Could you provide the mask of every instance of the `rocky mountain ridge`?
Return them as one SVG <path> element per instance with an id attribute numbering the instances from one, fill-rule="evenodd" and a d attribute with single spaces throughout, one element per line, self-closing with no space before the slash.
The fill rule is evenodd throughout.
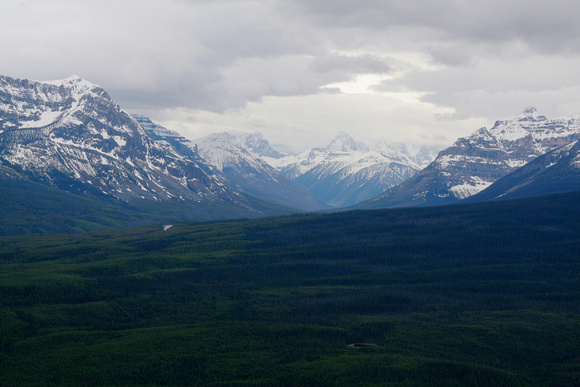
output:
<path id="1" fill-rule="evenodd" d="M 75 76 L 59 81 L 42 82 L 0 77 L 0 179 L 25 179 L 92 198 L 129 203 L 170 203 L 175 214 L 182 211 L 181 202 L 196 219 L 250 216 L 318 210 L 328 206 L 343 208 L 362 202 L 357 208 L 395 207 L 455 203 L 485 191 L 508 197 L 525 186 L 526 190 L 542 181 L 558 181 L 555 171 L 574 180 L 578 173 L 575 141 L 580 140 L 580 115 L 549 119 L 530 107 L 510 118 L 496 122 L 491 129 L 481 128 L 435 155 L 434 147 L 418 147 L 380 142 L 371 146 L 357 141 L 345 133 L 339 133 L 327 146 L 311 149 L 298 155 L 286 155 L 274 149 L 260 133 L 240 134 L 217 133 L 192 141 L 140 115 L 129 116 L 101 87 Z M 510 173 L 510 177 L 491 190 L 492 184 Z M 507 181 L 520 181 L 509 189 Z M 544 187 L 540 191 L 558 192 Z"/>
<path id="2" fill-rule="evenodd" d="M 480 192 L 492 185 L 495 181 L 547 152 L 580 139 L 580 115 L 551 119 L 539 114 L 535 108 L 529 106 L 523 112 L 505 120 L 497 121 L 491 129 L 481 128 L 467 137 L 458 139 L 453 145 L 441 151 L 431 164 L 404 183 L 365 203 L 361 203 L 360 208 L 373 208 L 444 204 L 457 202 Z"/>

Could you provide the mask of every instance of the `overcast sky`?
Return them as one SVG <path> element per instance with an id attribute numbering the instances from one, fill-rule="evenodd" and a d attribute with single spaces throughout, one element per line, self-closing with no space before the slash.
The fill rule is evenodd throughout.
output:
<path id="1" fill-rule="evenodd" d="M 267 0 L 0 0 L 0 75 L 39 80 L 62 79 L 76 74 L 105 88 L 126 111 L 145 115 L 191 139 L 219 131 L 261 131 L 273 144 L 283 144 L 297 150 L 314 145 L 323 145 L 341 130 L 359 139 L 370 138 L 407 142 L 449 145 L 457 138 L 519 112 L 531 104 L 548 117 L 580 114 L 580 4 L 575 0 Z"/>

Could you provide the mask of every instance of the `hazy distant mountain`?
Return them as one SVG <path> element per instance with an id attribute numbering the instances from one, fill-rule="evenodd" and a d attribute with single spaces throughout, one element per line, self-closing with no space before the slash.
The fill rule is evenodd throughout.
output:
<path id="1" fill-rule="evenodd" d="M 178 212 L 189 218 L 201 219 L 260 215 L 268 212 L 266 207 L 225 185 L 221 178 L 209 174 L 210 167 L 203 164 L 201 159 L 182 154 L 168 141 L 156 141 L 101 88 L 76 76 L 61 81 L 43 82 L 16 79 L 2 76 L 0 80 L 0 163 L 13 169 L 29 179 L 82 195 L 137 204 L 149 203 L 153 206 L 165 202 L 182 206 Z"/>
<path id="2" fill-rule="evenodd" d="M 498 180 L 487 189 L 469 198 L 468 201 L 482 201 L 498 199 L 510 199 L 545 195 L 555 193 L 562 193 L 580 190 L 580 141 L 576 141 L 538 157 L 520 168 Z"/>
<path id="3" fill-rule="evenodd" d="M 261 158 L 280 159 L 286 155 L 278 151 L 271 147 L 269 141 L 263 137 L 262 133 L 256 132 L 258 133 L 249 133 L 239 134 L 235 135 L 237 141 L 254 154 L 259 156 Z"/>
<path id="4" fill-rule="evenodd" d="M 200 156 L 216 169 L 220 171 L 237 190 L 270 202 L 307 211 L 322 209 L 327 207 L 313 196 L 306 188 L 288 179 L 261 158 L 258 154 L 254 153 L 250 149 L 275 156 L 279 155 L 260 134 L 235 136 L 224 132 L 210 135 L 193 141 Z"/>
<path id="5" fill-rule="evenodd" d="M 580 139 L 580 115 L 555 119 L 549 119 L 537 112 L 535 108 L 530 107 L 514 117 L 496 122 L 492 129 L 481 128 L 468 137 L 459 139 L 451 146 L 441 151 L 437 157 L 430 165 L 402 184 L 362 204 L 357 208 L 376 208 L 442 204 L 455 202 L 473 195 L 485 189 L 497 180 L 541 155 L 556 148 Z"/>
<path id="6" fill-rule="evenodd" d="M 273 159 L 265 158 L 287 176 L 309 189 L 316 197 L 330 205 L 339 207 L 351 205 L 373 197 L 383 192 L 387 189 L 397 185 L 414 175 L 421 167 L 417 161 L 424 162 L 430 152 L 434 159 L 435 153 L 432 147 L 417 147 L 413 148 L 398 144 L 390 145 L 383 142 L 371 147 L 356 141 L 346 133 L 340 133 L 324 148 L 314 148 L 299 155 Z"/>
<path id="7" fill-rule="evenodd" d="M 418 165 L 422 169 L 426 167 L 435 159 L 442 147 L 438 145 L 419 145 L 399 143 L 391 143 L 381 142 L 386 146 L 401 153 L 410 159 Z M 376 146 L 381 146 L 380 143 Z"/>

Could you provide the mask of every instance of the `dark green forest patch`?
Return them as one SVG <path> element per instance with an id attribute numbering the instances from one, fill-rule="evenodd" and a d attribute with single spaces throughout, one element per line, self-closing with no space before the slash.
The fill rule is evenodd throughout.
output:
<path id="1" fill-rule="evenodd" d="M 84 234 L 5 237 L 0 238 L 0 385 L 322 385 L 406 386 L 415 385 L 525 385 L 568 386 L 580 384 L 580 199 L 579 193 L 507 202 L 401 210 L 361 211 L 335 214 L 291 216 L 242 221 L 203 223 L 179 223 L 164 232 L 161 225 Z M 374 344 L 349 349 L 350 343 Z"/>

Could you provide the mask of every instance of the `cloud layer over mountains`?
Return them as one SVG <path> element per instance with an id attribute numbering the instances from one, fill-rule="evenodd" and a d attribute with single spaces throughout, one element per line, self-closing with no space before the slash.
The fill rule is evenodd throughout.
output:
<path id="1" fill-rule="evenodd" d="M 4 48 L 0 54 L 0 66 L 4 75 L 40 80 L 63 79 L 75 73 L 106 88 L 120 104 L 137 113 L 144 113 L 193 138 L 224 129 L 260 130 L 276 141 L 297 147 L 301 137 L 317 143 L 328 141 L 338 130 L 399 141 L 426 142 L 446 144 L 497 117 L 506 116 L 532 103 L 552 117 L 580 112 L 580 27 L 576 19 L 576 3 L 572 0 L 488 2 L 442 1 L 287 1 L 202 1 L 169 0 L 85 1 L 54 0 L 49 1 L 4 1 L 0 6 L 1 36 Z"/>

